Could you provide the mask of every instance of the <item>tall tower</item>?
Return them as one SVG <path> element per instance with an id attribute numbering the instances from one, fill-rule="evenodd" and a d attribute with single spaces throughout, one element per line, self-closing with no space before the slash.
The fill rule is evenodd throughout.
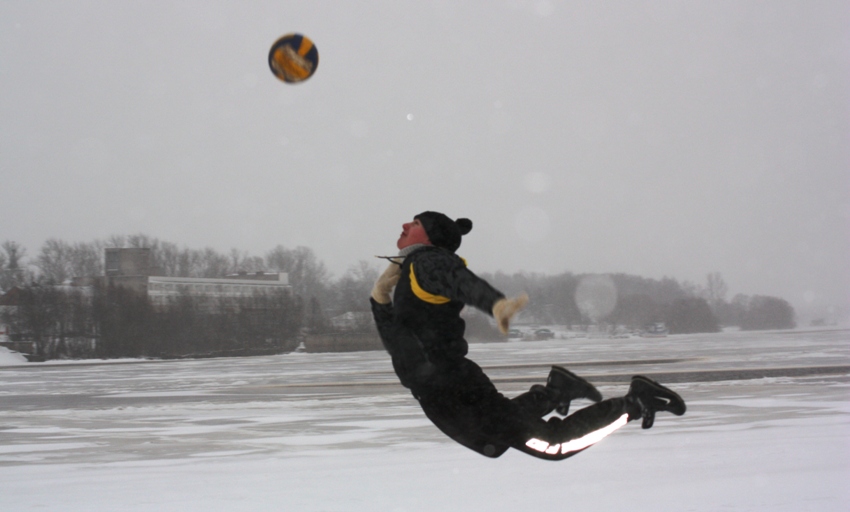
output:
<path id="1" fill-rule="evenodd" d="M 153 275 L 151 264 L 151 250 L 148 248 L 107 248 L 105 251 L 105 275 L 110 277 L 117 276 L 146 276 Z"/>

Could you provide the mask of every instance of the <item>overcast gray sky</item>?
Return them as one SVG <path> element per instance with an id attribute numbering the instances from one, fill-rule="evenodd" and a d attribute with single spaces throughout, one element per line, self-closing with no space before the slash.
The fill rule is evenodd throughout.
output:
<path id="1" fill-rule="evenodd" d="M 48 237 L 79 241 L 143 232 L 190 248 L 240 249 L 260 256 L 277 244 L 310 246 L 337 276 L 359 260 L 393 252 L 401 223 L 427 208 L 473 219 L 475 226 L 459 250 L 474 271 L 619 272 L 702 282 L 708 272 L 722 272 L 732 293 L 779 295 L 800 307 L 850 306 L 850 3 L 843 1 L 567 2 L 511 0 L 323 2 L 313 1 L 1 2 L 0 12 L 0 239 L 19 241 L 33 257 Z M 314 41 L 321 55 L 318 71 L 308 82 L 292 86 L 274 79 L 267 67 L 268 48 L 281 34 L 300 31 Z"/>

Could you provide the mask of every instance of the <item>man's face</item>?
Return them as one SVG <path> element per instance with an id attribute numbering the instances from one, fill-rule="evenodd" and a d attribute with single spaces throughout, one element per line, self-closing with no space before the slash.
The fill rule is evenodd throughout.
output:
<path id="1" fill-rule="evenodd" d="M 430 244 L 430 241 L 426 232 L 420 221 L 415 218 L 412 222 L 404 223 L 403 226 L 403 230 L 397 242 L 397 248 L 401 250 L 409 246 L 416 244 Z"/>

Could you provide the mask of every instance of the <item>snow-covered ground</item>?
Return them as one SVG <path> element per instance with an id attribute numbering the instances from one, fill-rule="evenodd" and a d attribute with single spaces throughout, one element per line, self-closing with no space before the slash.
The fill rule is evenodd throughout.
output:
<path id="1" fill-rule="evenodd" d="M 4 346 L 0 346 L 0 366 L 16 365 L 21 364 L 26 364 L 27 362 L 26 358 L 19 353 L 10 350 Z"/>
<path id="2" fill-rule="evenodd" d="M 607 397 L 625 393 L 628 375 L 639 373 L 670 378 L 689 406 L 686 416 L 659 415 L 651 431 L 632 423 L 585 452 L 561 462 L 545 462 L 511 450 L 497 460 L 486 459 L 445 438 L 426 419 L 413 400 L 394 380 L 386 354 L 376 352 L 333 354 L 293 354 L 265 357 L 115 364 L 11 364 L 7 353 L 0 363 L 0 401 L 0 510 L 125 511 L 516 511 L 520 510 L 641 511 L 847 511 L 850 501 L 850 374 L 732 380 L 683 379 L 680 372 L 850 364 L 850 331 L 793 331 L 769 333 L 729 333 L 649 339 L 582 339 L 471 345 L 471 356 L 485 367 L 500 389 L 510 396 L 545 378 L 548 363 L 563 363 L 596 382 Z"/>

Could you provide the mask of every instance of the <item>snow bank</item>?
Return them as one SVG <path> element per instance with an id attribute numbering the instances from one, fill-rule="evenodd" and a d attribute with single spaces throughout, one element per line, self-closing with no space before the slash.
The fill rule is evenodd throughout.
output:
<path id="1" fill-rule="evenodd" d="M 0 346 L 0 366 L 7 366 L 25 364 L 27 363 L 27 359 L 22 355 L 20 353 L 14 352 L 5 347 Z"/>

